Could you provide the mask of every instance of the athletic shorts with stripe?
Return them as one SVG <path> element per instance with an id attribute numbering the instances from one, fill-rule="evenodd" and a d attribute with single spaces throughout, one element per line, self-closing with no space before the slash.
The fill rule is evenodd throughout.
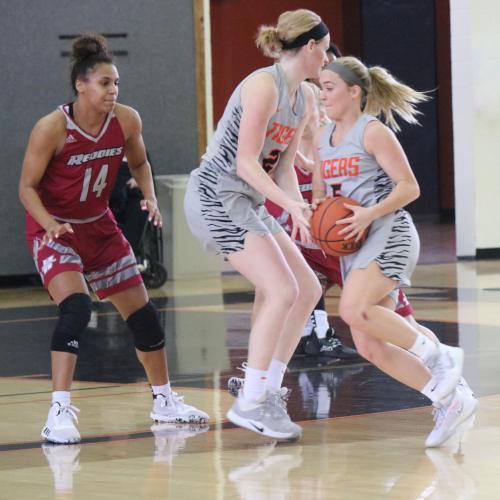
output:
<path id="1" fill-rule="evenodd" d="M 45 230 L 27 213 L 26 218 L 26 239 L 45 288 L 47 288 L 51 280 L 60 273 L 74 271 L 82 273 L 90 287 L 100 300 L 142 283 L 142 278 L 136 264 L 136 260 L 130 245 L 121 232 L 117 225 L 113 215 L 109 209 L 104 215 L 94 222 L 71 224 L 74 234 L 66 233 L 46 245 L 41 244 Z"/>

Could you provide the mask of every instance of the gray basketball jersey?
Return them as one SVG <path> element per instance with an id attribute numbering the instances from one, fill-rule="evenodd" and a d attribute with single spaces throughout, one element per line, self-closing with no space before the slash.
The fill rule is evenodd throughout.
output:
<path id="1" fill-rule="evenodd" d="M 341 195 L 355 199 L 364 207 L 372 206 L 389 195 L 394 186 L 392 181 L 373 157 L 366 152 L 363 142 L 364 131 L 368 123 L 378 119 L 363 113 L 337 146 L 331 146 L 331 136 L 335 127 L 335 122 L 328 125 L 325 129 L 321 137 L 319 149 L 319 155 L 321 163 L 321 174 L 324 181 L 329 187 L 329 194 Z"/>
<path id="2" fill-rule="evenodd" d="M 229 100 L 222 117 L 202 159 L 206 162 L 227 173 L 236 175 L 236 158 L 240 121 L 242 113 L 241 96 L 241 88 L 246 81 L 257 73 L 264 72 L 272 75 L 279 91 L 279 98 L 276 112 L 269 121 L 264 144 L 258 161 L 268 173 L 272 173 L 278 162 L 280 155 L 289 145 L 305 113 L 305 98 L 301 85 L 298 90 L 296 100 L 292 108 L 289 98 L 286 79 L 283 71 L 279 63 L 269 67 L 258 69 L 243 80 L 235 89 Z"/>
<path id="3" fill-rule="evenodd" d="M 320 138 L 319 155 L 321 163 L 321 174 L 331 194 L 344 196 L 355 199 L 364 207 L 373 206 L 388 196 L 394 187 L 394 183 L 373 157 L 366 152 L 363 142 L 364 131 L 367 125 L 377 118 L 363 113 L 339 144 L 334 147 L 331 143 L 331 136 L 336 123 L 328 125 Z M 359 250 L 353 254 L 341 257 L 341 268 L 344 281 L 352 269 L 366 269 L 372 261 L 376 261 L 382 273 L 396 282 L 398 286 L 407 286 L 411 284 L 410 278 L 418 260 L 419 248 L 419 238 L 410 215 L 404 209 L 399 209 L 373 221 L 370 227 L 368 237 Z M 395 300 L 398 295 L 394 290 L 391 294 Z"/>
<path id="4" fill-rule="evenodd" d="M 293 108 L 290 102 L 286 79 L 280 64 L 275 65 L 257 70 L 240 83 L 231 96 L 215 133 L 209 144 L 200 166 L 192 172 L 185 197 L 185 213 L 190 228 L 209 252 L 227 254 L 244 249 L 245 235 L 250 232 L 262 235 L 284 231 L 276 220 L 268 213 L 264 206 L 264 196 L 236 174 L 236 158 L 242 109 L 241 98 L 241 87 L 250 77 L 260 72 L 266 72 L 272 75 L 279 91 L 278 103 L 276 111 L 269 121 L 263 147 L 259 157 L 259 162 L 270 175 L 277 166 L 281 154 L 289 145 L 305 113 L 305 98 L 302 87 L 299 87 Z"/>

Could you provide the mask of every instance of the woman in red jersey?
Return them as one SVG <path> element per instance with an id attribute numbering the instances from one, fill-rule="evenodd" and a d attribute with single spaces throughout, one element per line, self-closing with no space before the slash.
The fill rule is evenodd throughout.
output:
<path id="1" fill-rule="evenodd" d="M 118 72 L 104 38 L 93 34 L 80 37 L 74 42 L 71 81 L 76 99 L 39 120 L 31 134 L 24 159 L 19 188 L 20 198 L 26 210 L 26 238 L 45 287 L 59 308 L 59 318 L 51 342 L 53 394 L 47 421 L 42 431 L 42 437 L 56 443 L 79 442 L 80 435 L 75 425 L 77 409 L 71 405 L 70 392 L 81 335 L 90 320 L 91 305 L 89 286 L 100 299 L 108 298 L 117 309 L 133 333 L 137 355 L 144 367 L 153 392 L 152 420 L 168 422 L 204 422 L 209 418 L 207 414 L 185 404 L 170 388 L 166 363 L 163 332 L 155 309 L 142 282 L 132 250 L 120 231 L 108 206 L 108 201 L 122 158 L 126 154 L 132 174 L 145 197 L 140 204 L 155 225 L 162 225 L 142 135 L 141 119 L 134 109 L 117 103 L 119 78 Z"/>

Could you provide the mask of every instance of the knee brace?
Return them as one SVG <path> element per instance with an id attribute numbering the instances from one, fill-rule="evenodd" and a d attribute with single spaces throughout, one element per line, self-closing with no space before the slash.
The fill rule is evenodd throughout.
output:
<path id="1" fill-rule="evenodd" d="M 139 350 L 145 352 L 157 351 L 163 348 L 165 344 L 164 333 L 161 327 L 156 309 L 152 302 L 150 301 L 140 309 L 131 314 L 126 321 L 134 336 L 135 347 Z"/>
<path id="2" fill-rule="evenodd" d="M 51 344 L 51 351 L 68 352 L 74 354 L 78 354 L 80 336 L 90 320 L 91 310 L 91 299 L 87 294 L 81 293 L 76 293 L 69 296 L 59 304 L 59 320 L 53 333 Z"/>

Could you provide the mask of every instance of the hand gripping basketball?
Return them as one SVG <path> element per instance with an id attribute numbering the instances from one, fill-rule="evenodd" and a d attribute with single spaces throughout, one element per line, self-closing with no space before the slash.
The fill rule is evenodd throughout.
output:
<path id="1" fill-rule="evenodd" d="M 353 215 L 353 211 L 344 205 L 350 205 L 354 207 L 360 205 L 356 200 L 341 196 L 337 196 L 332 198 L 328 198 L 319 205 L 313 213 L 311 220 L 311 234 L 313 239 L 326 254 L 334 256 L 342 256 L 349 255 L 357 251 L 361 246 L 368 234 L 368 227 L 359 234 L 352 235 L 352 231 L 346 237 L 345 231 L 349 226 L 344 220 Z"/>

